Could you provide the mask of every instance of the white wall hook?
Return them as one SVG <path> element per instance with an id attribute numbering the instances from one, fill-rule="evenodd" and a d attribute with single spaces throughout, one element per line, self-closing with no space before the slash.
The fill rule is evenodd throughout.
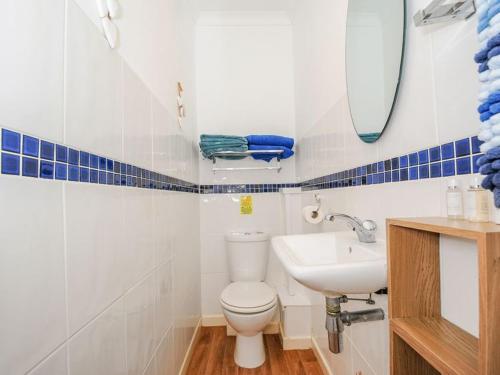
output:
<path id="1" fill-rule="evenodd" d="M 108 6 L 106 0 L 96 0 L 97 8 L 99 17 L 102 18 L 107 17 L 109 13 Z"/>
<path id="2" fill-rule="evenodd" d="M 109 44 L 110 48 L 114 49 L 116 47 L 118 38 L 118 30 L 115 24 L 114 25 L 108 17 L 105 17 L 101 19 L 101 22 L 104 35 Z"/>
<path id="3" fill-rule="evenodd" d="M 109 13 L 109 17 L 113 19 L 113 18 L 117 18 L 119 15 L 120 8 L 119 4 L 117 0 L 105 0 L 107 5 L 107 8 Z"/>

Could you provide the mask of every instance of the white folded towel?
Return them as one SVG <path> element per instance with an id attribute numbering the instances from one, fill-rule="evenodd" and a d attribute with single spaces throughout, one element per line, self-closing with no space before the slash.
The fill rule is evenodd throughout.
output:
<path id="1" fill-rule="evenodd" d="M 480 131 L 489 130 L 491 130 L 492 126 L 492 123 L 491 125 L 489 119 L 488 121 L 482 122 L 480 123 L 479 128 Z"/>
<path id="2" fill-rule="evenodd" d="M 489 73 L 488 76 L 489 80 L 493 80 L 492 81 L 500 78 L 500 69 L 492 69 L 494 70 L 489 70 L 482 73 L 484 73 L 488 72 Z M 481 72 L 480 74 L 482 74 Z"/>
<path id="3" fill-rule="evenodd" d="M 492 116 L 491 116 L 489 120 L 488 121 L 491 126 L 498 124 L 500 124 L 500 114 L 496 114 Z"/>
<path id="4" fill-rule="evenodd" d="M 489 70 L 479 73 L 479 81 L 483 83 L 488 82 L 490 78 L 490 74 L 491 72 L 492 71 Z M 498 69 L 498 73 L 500 76 L 500 69 Z"/>
<path id="5" fill-rule="evenodd" d="M 488 39 L 497 35 L 500 31 L 500 24 L 497 23 L 497 24 L 490 25 L 486 30 L 488 30 Z"/>
<path id="6" fill-rule="evenodd" d="M 500 135 L 500 124 L 498 124 L 491 127 L 491 131 L 496 137 L 496 135 Z"/>
<path id="7" fill-rule="evenodd" d="M 490 94 L 496 91 L 500 90 L 500 79 L 496 79 L 494 80 L 490 80 L 489 87 Z"/>
<path id="8" fill-rule="evenodd" d="M 487 12 L 489 8 L 487 3 L 482 3 L 482 4 L 478 6 L 478 17 L 481 19 Z"/>
<path id="9" fill-rule="evenodd" d="M 478 96 L 478 100 L 481 102 L 483 102 L 487 100 L 489 95 L 489 91 L 481 91 Z"/>
<path id="10" fill-rule="evenodd" d="M 492 70 L 500 68 L 500 55 L 499 55 L 492 57 L 488 62 L 488 67 Z"/>
<path id="11" fill-rule="evenodd" d="M 481 153 L 485 153 L 494 147 L 488 144 L 490 143 L 484 143 L 480 145 L 480 151 Z"/>
<path id="12" fill-rule="evenodd" d="M 489 22 L 489 24 L 490 26 L 495 25 L 500 23 L 500 12 L 498 15 L 497 13 L 494 17 L 493 16 Z"/>
<path id="13" fill-rule="evenodd" d="M 478 139 L 482 141 L 487 142 L 491 140 L 494 136 L 493 132 L 490 130 L 482 130 L 478 135 Z"/>
<path id="14" fill-rule="evenodd" d="M 478 34 L 478 38 L 479 42 L 487 41 L 491 36 L 490 33 L 490 28 L 492 27 L 488 27 L 482 31 Z"/>

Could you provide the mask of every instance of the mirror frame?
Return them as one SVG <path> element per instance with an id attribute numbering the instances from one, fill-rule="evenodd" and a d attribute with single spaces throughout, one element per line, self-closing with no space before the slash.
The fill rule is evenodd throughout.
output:
<path id="1" fill-rule="evenodd" d="M 407 28 L 408 24 L 407 19 L 407 10 L 408 12 L 407 0 L 402 0 L 403 4 L 403 36 L 401 48 L 401 56 L 397 82 L 391 107 L 384 125 L 377 139 L 369 142 L 360 137 L 353 118 L 351 104 L 349 98 L 349 91 L 347 69 L 347 21 L 346 24 L 345 43 L 344 54 L 345 80 L 347 99 L 349 111 L 349 115 L 355 132 L 359 139 L 366 144 L 374 144 L 382 137 L 388 126 L 393 114 L 399 94 L 401 83 L 403 77 L 407 40 Z M 346 15 L 346 21 L 349 11 L 349 4 Z"/>

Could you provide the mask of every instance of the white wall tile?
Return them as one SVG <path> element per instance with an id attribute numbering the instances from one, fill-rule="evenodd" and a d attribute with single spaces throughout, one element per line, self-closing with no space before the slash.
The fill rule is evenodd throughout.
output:
<path id="1" fill-rule="evenodd" d="M 43 134 L 46 138 L 61 142 L 63 134 L 64 25 L 65 7 L 65 0 L 30 0 L 26 1 L 6 0 L 2 2 L 2 10 L 0 14 L 0 44 L 2 48 L 2 60 L 0 67 L 0 125 L 22 130 L 28 133 L 37 134 L 43 129 Z"/>
<path id="2" fill-rule="evenodd" d="M 164 337 L 161 343 L 155 356 L 155 360 L 157 371 L 157 375 L 174 375 L 174 350 L 173 346 L 174 342 L 173 337 L 173 329 L 171 329 Z"/>
<path id="3" fill-rule="evenodd" d="M 132 289 L 124 298 L 126 316 L 127 348 L 128 375 L 142 374 L 153 355 L 154 345 L 154 328 L 155 300 L 155 281 L 154 274 L 149 276 L 139 284 Z"/>
<path id="4" fill-rule="evenodd" d="M 144 168 L 152 169 L 152 136 L 151 113 L 151 95 L 148 89 L 135 73 L 124 63 L 123 68 L 124 104 L 124 113 L 123 148 L 124 160 Z"/>
<path id="5" fill-rule="evenodd" d="M 66 109 L 65 142 L 70 145 L 122 160 L 123 89 L 122 76 L 122 60 L 117 53 L 109 48 L 107 43 L 93 24 L 73 1 L 68 1 L 67 35 L 66 50 L 67 59 L 66 68 Z"/>
<path id="6" fill-rule="evenodd" d="M 0 351 L 0 374 L 23 374 L 43 359 L 67 338 L 63 230 L 62 185 L 58 183 L 0 176 L 0 206 L 3 212 L 0 235 L 0 298 L 3 308 L 0 309 Z"/>
<path id="7" fill-rule="evenodd" d="M 167 262 L 159 267 L 156 272 L 155 299 L 155 347 L 159 344 L 162 338 L 173 325 L 173 277 L 172 262 Z"/>
<path id="8" fill-rule="evenodd" d="M 47 358 L 38 366 L 28 373 L 28 375 L 66 375 L 68 374 L 67 370 L 68 366 L 67 361 L 67 350 L 66 346 L 64 346 L 57 350 Z"/>
<path id="9" fill-rule="evenodd" d="M 125 323 L 125 316 L 123 303 L 123 299 L 120 299 L 95 320 L 93 321 L 69 341 L 69 366 L 71 375 L 125 375 L 127 371 L 126 348 Z"/>
<path id="10" fill-rule="evenodd" d="M 125 241 L 124 248 L 122 252 L 124 259 L 124 267 L 127 278 L 126 287 L 129 288 L 136 283 L 154 268 L 155 264 L 155 242 L 153 238 L 153 222 L 154 224 L 152 201 L 152 191 L 143 189 L 131 189 L 129 188 L 124 190 L 124 230 L 123 234 Z"/>
<path id="11" fill-rule="evenodd" d="M 222 314 L 222 309 L 220 305 L 220 296 L 225 287 L 230 283 L 229 277 L 228 273 L 211 273 L 209 274 L 202 274 L 201 288 L 202 302 L 202 309 L 203 315 L 215 315 Z"/>
<path id="12" fill-rule="evenodd" d="M 86 323 L 98 315 L 124 292 L 126 276 L 124 272 L 123 251 L 125 244 L 124 239 L 122 189 L 112 186 L 100 186 L 89 184 L 67 183 L 65 189 L 67 264 L 68 296 L 68 305 L 70 333 L 74 333 Z M 82 197 L 93 197 L 90 199 L 82 199 Z"/>

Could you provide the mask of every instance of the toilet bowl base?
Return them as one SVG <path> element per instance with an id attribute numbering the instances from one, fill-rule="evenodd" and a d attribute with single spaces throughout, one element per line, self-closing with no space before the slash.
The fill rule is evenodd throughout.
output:
<path id="1" fill-rule="evenodd" d="M 236 345 L 235 349 L 234 356 L 235 363 L 239 366 L 243 368 L 256 368 L 261 366 L 265 361 L 265 353 L 263 337 L 263 333 L 259 332 L 256 336 L 244 336 L 237 333 L 236 341 Z"/>

